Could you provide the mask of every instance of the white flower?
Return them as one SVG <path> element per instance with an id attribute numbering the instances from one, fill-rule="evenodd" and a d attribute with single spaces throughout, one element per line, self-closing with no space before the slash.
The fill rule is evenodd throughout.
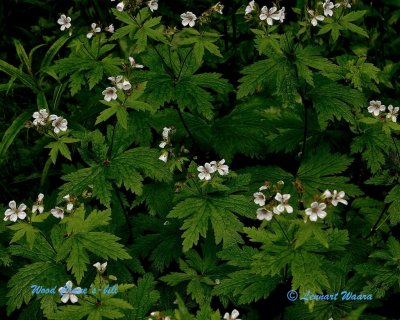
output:
<path id="1" fill-rule="evenodd" d="M 63 31 L 71 27 L 71 18 L 66 16 L 67 15 L 62 14 L 58 20 L 57 21 L 58 24 L 62 26 L 60 28 L 62 32 Z"/>
<path id="2" fill-rule="evenodd" d="M 40 125 L 46 125 L 46 122 L 49 115 L 48 114 L 46 109 L 40 109 L 39 112 L 34 112 L 33 114 L 34 122 L 33 120 L 33 125 L 37 126 Z"/>
<path id="3" fill-rule="evenodd" d="M 92 23 L 91 25 L 91 29 L 92 28 L 90 32 L 86 35 L 88 39 L 91 39 L 94 34 L 97 33 L 101 32 L 101 28 L 99 26 L 98 28 L 96 23 Z"/>
<path id="4" fill-rule="evenodd" d="M 260 220 L 265 220 L 269 221 L 271 220 L 273 216 L 273 212 L 264 208 L 258 208 L 257 211 L 257 219 Z"/>
<path id="5" fill-rule="evenodd" d="M 273 213 L 279 215 L 281 214 L 279 213 L 283 212 L 279 210 L 277 206 L 276 208 L 274 205 L 273 209 Z"/>
<path id="6" fill-rule="evenodd" d="M 68 212 L 72 211 L 74 204 L 72 197 L 68 194 L 62 198 L 67 201 L 67 211 L 70 211 Z"/>
<path id="7" fill-rule="evenodd" d="M 392 121 L 395 122 L 397 121 L 397 119 L 399 112 L 399 107 L 392 108 L 394 107 L 391 104 L 390 106 L 389 104 L 388 109 L 389 110 L 386 116 L 387 118 L 391 118 Z"/>
<path id="8" fill-rule="evenodd" d="M 326 217 L 327 213 L 323 210 L 326 208 L 326 204 L 324 203 L 313 202 L 311 205 L 311 207 L 306 209 L 305 212 L 309 217 L 310 215 L 310 220 L 315 222 L 316 220 L 317 222 L 318 217 L 322 219 Z"/>
<path id="9" fill-rule="evenodd" d="M 158 9 L 158 0 L 151 0 L 147 2 L 147 4 L 151 11 L 152 12 Z"/>
<path id="10" fill-rule="evenodd" d="M 200 166 L 196 169 L 200 172 L 198 175 L 199 179 L 201 180 L 205 179 L 206 180 L 210 180 L 211 178 L 211 173 L 213 173 L 215 172 L 215 168 L 209 163 L 205 163 L 205 165 L 204 166 Z"/>
<path id="11" fill-rule="evenodd" d="M 52 121 L 52 126 L 54 127 L 54 131 L 57 135 L 60 131 L 66 131 L 68 122 L 67 120 L 60 116 L 54 115 L 50 115 L 49 119 Z"/>
<path id="12" fill-rule="evenodd" d="M 100 273 L 104 273 L 104 270 L 105 272 L 107 266 L 107 262 L 103 263 L 104 264 L 100 264 L 100 262 L 98 262 L 93 265 Z"/>
<path id="13" fill-rule="evenodd" d="M 113 24 L 110 24 L 109 26 L 105 28 L 105 30 L 111 33 L 114 33 L 114 29 L 115 31 Z"/>
<path id="14" fill-rule="evenodd" d="M 120 75 L 116 77 L 108 77 L 108 81 L 109 79 L 113 85 L 117 85 L 123 80 L 123 76 L 121 75 Z"/>
<path id="15" fill-rule="evenodd" d="M 324 15 L 327 16 L 331 16 L 333 15 L 333 11 L 332 9 L 334 8 L 334 4 L 328 0 L 325 0 L 325 3 L 322 4 L 324 12 Z"/>
<path id="16" fill-rule="evenodd" d="M 253 194 L 255 204 L 258 204 L 260 206 L 264 206 L 265 204 L 265 195 L 261 192 L 257 192 Z"/>
<path id="17" fill-rule="evenodd" d="M 283 22 L 285 18 L 285 7 L 282 7 L 278 12 L 279 19 L 280 23 L 284 23 Z"/>
<path id="18" fill-rule="evenodd" d="M 264 185 L 260 187 L 259 190 L 260 191 L 266 190 L 270 188 L 270 186 L 268 185 Z"/>
<path id="19" fill-rule="evenodd" d="M 381 102 L 382 101 L 377 101 L 373 100 L 369 102 L 371 103 L 370 104 L 368 108 L 368 112 L 374 114 L 374 116 L 378 116 L 379 115 L 381 111 L 385 111 L 386 107 L 387 106 L 382 105 Z"/>
<path id="20" fill-rule="evenodd" d="M 117 95 L 117 89 L 114 87 L 107 87 L 102 93 L 104 96 L 104 100 L 110 102 L 112 100 L 116 100 L 118 96 Z"/>
<path id="21" fill-rule="evenodd" d="M 289 205 L 288 204 L 288 200 L 290 199 L 291 195 L 289 194 L 283 194 L 283 195 L 278 192 L 275 197 L 275 200 L 279 201 L 281 203 L 276 207 L 279 212 L 283 212 L 285 209 L 288 213 L 292 213 L 293 212 L 293 208 Z"/>
<path id="22" fill-rule="evenodd" d="M 325 17 L 322 15 L 316 15 L 318 14 L 313 11 L 315 10 L 308 10 L 309 15 L 310 13 L 311 19 L 311 23 L 314 27 L 315 26 L 318 24 L 318 21 L 323 21 Z"/>
<path id="23" fill-rule="evenodd" d="M 131 85 L 129 81 L 125 79 L 124 80 L 122 83 L 117 84 L 117 87 L 121 89 L 127 91 L 125 90 L 129 90 L 131 89 Z"/>
<path id="24" fill-rule="evenodd" d="M 163 152 L 162 154 L 158 159 L 166 163 L 168 158 L 168 152 Z"/>
<path id="25" fill-rule="evenodd" d="M 18 218 L 19 219 L 23 220 L 26 216 L 26 212 L 25 211 L 27 207 L 26 205 L 22 203 L 17 207 L 16 202 L 13 200 L 9 202 L 9 208 L 11 209 L 7 209 L 4 214 L 5 214 L 5 216 L 3 220 L 6 221 L 11 220 L 9 221 L 16 222 Z"/>
<path id="26" fill-rule="evenodd" d="M 259 16 L 260 20 L 267 20 L 267 24 L 269 25 L 273 25 L 273 20 L 279 20 L 281 19 L 280 14 L 276 14 L 277 8 L 275 7 L 271 7 L 269 10 L 267 6 L 263 6 L 261 10 L 261 14 Z"/>
<path id="27" fill-rule="evenodd" d="M 228 165 L 224 165 L 225 161 L 223 158 L 222 160 L 218 162 L 214 161 L 213 160 L 210 164 L 214 167 L 215 171 L 219 171 L 217 172 L 222 176 L 227 175 L 229 173 L 229 169 Z"/>
<path id="28" fill-rule="evenodd" d="M 62 294 L 61 300 L 63 303 L 67 303 L 69 299 L 72 303 L 76 303 L 78 300 L 77 296 L 74 294 L 78 294 L 82 292 L 82 289 L 79 287 L 72 289 L 72 281 L 68 281 L 64 287 L 60 287 L 58 290 L 61 296 Z"/>
<path id="29" fill-rule="evenodd" d="M 118 11 L 122 12 L 124 9 L 125 5 L 123 1 L 119 3 L 118 3 L 116 7 Z"/>
<path id="30" fill-rule="evenodd" d="M 159 145 L 160 148 L 166 148 L 164 147 L 168 144 L 167 143 L 166 141 L 162 141 Z"/>
<path id="31" fill-rule="evenodd" d="M 54 209 L 51 209 L 51 213 L 54 217 L 62 219 L 64 218 L 64 211 L 63 209 L 59 207 L 55 207 Z"/>
<path id="32" fill-rule="evenodd" d="M 245 10 L 245 15 L 246 15 L 252 12 L 253 10 L 254 12 L 255 6 L 255 1 L 250 1 L 248 5 Z"/>
<path id="33" fill-rule="evenodd" d="M 143 65 L 139 64 L 136 63 L 134 58 L 133 57 L 129 57 L 130 64 L 132 68 L 140 68 L 140 69 L 144 67 Z"/>
<path id="34" fill-rule="evenodd" d="M 39 213 L 42 213 L 44 211 L 43 200 L 44 196 L 41 192 L 38 196 L 36 201 L 32 208 L 32 213 L 36 213 L 34 212 L 39 211 Z"/>
<path id="35" fill-rule="evenodd" d="M 170 132 L 172 128 L 164 127 L 163 129 L 162 136 L 164 140 L 168 140 L 169 136 L 169 132 Z"/>
<path id="36" fill-rule="evenodd" d="M 234 309 L 231 314 L 230 316 L 228 312 L 224 315 L 223 319 L 228 320 L 242 320 L 238 318 L 239 314 L 239 312 L 235 309 Z"/>
<path id="37" fill-rule="evenodd" d="M 338 203 L 342 203 L 342 204 L 346 205 L 349 203 L 344 199 L 345 193 L 344 191 L 340 191 L 339 193 L 335 190 L 334 189 L 332 196 L 332 205 L 337 207 Z"/>
<path id="38" fill-rule="evenodd" d="M 198 18 L 192 12 L 188 11 L 187 12 L 180 15 L 180 16 L 182 20 L 182 25 L 185 26 L 190 25 L 188 26 L 193 27 L 195 24 L 195 20 Z"/>

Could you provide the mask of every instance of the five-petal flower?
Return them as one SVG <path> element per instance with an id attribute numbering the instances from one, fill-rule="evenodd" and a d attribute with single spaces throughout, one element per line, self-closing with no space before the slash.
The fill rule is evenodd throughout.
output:
<path id="1" fill-rule="evenodd" d="M 185 26 L 189 25 L 190 27 L 194 27 L 196 19 L 197 19 L 196 15 L 189 11 L 187 11 L 187 12 L 180 15 L 180 16 L 182 20 L 182 25 Z"/>
<path id="2" fill-rule="evenodd" d="M 38 126 L 38 125 L 42 125 L 42 126 L 46 125 L 47 120 L 49 115 L 46 109 L 40 109 L 39 112 L 34 112 L 33 115 L 34 120 L 33 121 L 33 125 Z"/>
<path id="3" fill-rule="evenodd" d="M 322 15 L 318 15 L 314 10 L 308 10 L 308 12 L 310 15 L 311 19 L 311 23 L 314 27 L 317 26 L 318 22 L 318 21 L 322 21 L 326 18 Z"/>
<path id="4" fill-rule="evenodd" d="M 91 26 L 91 31 L 86 35 L 88 39 L 91 39 L 95 33 L 97 33 L 101 32 L 101 28 L 97 26 L 97 24 L 96 23 L 92 23 Z"/>
<path id="5" fill-rule="evenodd" d="M 293 212 L 293 208 L 288 203 L 289 198 L 290 200 L 291 195 L 289 194 L 282 194 L 278 192 L 275 197 L 275 200 L 279 201 L 281 203 L 276 207 L 278 212 L 283 212 L 285 209 L 288 213 L 292 213 Z"/>
<path id="6" fill-rule="evenodd" d="M 388 118 L 392 118 L 390 119 L 394 122 L 397 122 L 397 118 L 399 113 L 399 107 L 395 107 L 395 108 L 391 105 L 389 105 L 388 108 L 388 112 L 386 116 Z"/>
<path id="7" fill-rule="evenodd" d="M 6 221 L 11 220 L 9 221 L 16 222 L 18 218 L 22 220 L 26 218 L 26 213 L 25 211 L 27 207 L 26 205 L 22 203 L 17 207 L 16 202 L 13 200 L 9 202 L 9 209 L 6 210 L 4 214 L 5 214 L 5 216 L 3 220 Z"/>
<path id="8" fill-rule="evenodd" d="M 60 28 L 62 32 L 63 31 L 71 27 L 71 18 L 66 16 L 67 15 L 62 14 L 58 20 L 57 21 L 58 24 L 62 26 Z"/>
<path id="9" fill-rule="evenodd" d="M 309 217 L 310 215 L 310 220 L 315 222 L 316 220 L 317 222 L 318 217 L 322 219 L 326 217 L 327 213 L 324 211 L 326 207 L 326 204 L 324 203 L 313 202 L 311 205 L 311 207 L 306 209 L 305 212 Z"/>
<path id="10" fill-rule="evenodd" d="M 380 112 L 385 111 L 386 107 L 386 106 L 381 104 L 381 101 L 377 101 L 373 100 L 369 102 L 371 103 L 370 104 L 368 108 L 368 112 L 374 114 L 374 116 L 379 116 Z"/>
<path id="11" fill-rule="evenodd" d="M 205 165 L 204 166 L 200 166 L 196 169 L 200 172 L 198 175 L 199 179 L 202 180 L 210 180 L 211 178 L 211 173 L 215 172 L 215 168 L 209 163 L 205 163 Z"/>
<path id="12" fill-rule="evenodd" d="M 68 281 L 64 287 L 60 287 L 58 290 L 58 291 L 62 297 L 61 296 L 61 300 L 63 303 L 67 303 L 69 299 L 72 303 L 76 303 L 78 301 L 78 297 L 74 294 L 78 294 L 82 292 L 82 289 L 79 287 L 72 289 L 72 281 Z"/>
<path id="13" fill-rule="evenodd" d="M 261 13 L 259 16 L 260 20 L 266 20 L 268 25 L 273 25 L 273 20 L 280 20 L 281 18 L 280 14 L 278 13 L 274 13 L 278 10 L 277 9 L 275 6 L 270 8 L 269 10 L 267 6 L 263 6 L 261 9 Z"/>
<path id="14" fill-rule="evenodd" d="M 51 114 L 49 118 L 52 122 L 52 126 L 54 127 L 54 131 L 57 135 L 60 131 L 65 131 L 69 128 L 67 128 L 68 121 L 62 117 L 53 114 L 52 116 Z"/>
<path id="15" fill-rule="evenodd" d="M 110 102 L 112 100 L 116 100 L 118 96 L 117 95 L 117 89 L 114 87 L 107 87 L 102 93 L 104 96 L 104 100 Z"/>

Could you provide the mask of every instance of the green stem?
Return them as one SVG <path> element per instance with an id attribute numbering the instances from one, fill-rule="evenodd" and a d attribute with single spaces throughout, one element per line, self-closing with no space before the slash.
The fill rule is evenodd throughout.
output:
<path id="1" fill-rule="evenodd" d="M 276 220 L 275 216 L 273 216 L 274 221 L 276 221 L 281 230 L 286 238 L 289 244 L 291 243 L 291 242 L 288 236 L 277 219 Z"/>

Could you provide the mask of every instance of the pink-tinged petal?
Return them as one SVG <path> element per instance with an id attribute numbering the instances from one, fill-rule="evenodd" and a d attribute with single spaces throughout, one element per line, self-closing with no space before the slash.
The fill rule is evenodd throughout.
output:
<path id="1" fill-rule="evenodd" d="M 326 208 L 326 204 L 324 203 L 320 203 L 319 206 L 320 209 L 322 210 Z"/>
<path id="2" fill-rule="evenodd" d="M 319 211 L 317 215 L 322 219 L 326 217 L 327 213 L 324 211 Z"/>
<path id="3" fill-rule="evenodd" d="M 7 209 L 5 212 L 6 217 L 7 216 L 11 215 L 15 213 L 15 210 L 11 209 Z"/>
<path id="4" fill-rule="evenodd" d="M 72 303 L 76 303 L 78 300 L 77 296 L 72 294 L 70 294 L 70 300 Z"/>
<path id="5" fill-rule="evenodd" d="M 17 214 L 13 214 L 8 217 L 10 217 L 10 221 L 15 222 L 16 222 L 18 218 Z"/>
<path id="6" fill-rule="evenodd" d="M 9 202 L 9 206 L 10 208 L 15 210 L 16 208 L 16 202 L 13 200 Z"/>
<path id="7" fill-rule="evenodd" d="M 310 220 L 314 222 L 317 221 L 317 217 L 318 218 L 316 214 L 311 214 L 310 216 Z"/>
<path id="8" fill-rule="evenodd" d="M 61 300 L 63 303 L 67 303 L 69 299 L 69 294 L 64 294 L 61 299 Z"/>
<path id="9" fill-rule="evenodd" d="M 26 218 L 26 213 L 24 212 L 18 212 L 18 215 L 17 213 L 18 218 L 22 220 Z"/>
<path id="10" fill-rule="evenodd" d="M 275 201 L 276 199 L 277 201 L 282 202 L 282 195 L 279 193 L 277 193 L 275 197 Z"/>

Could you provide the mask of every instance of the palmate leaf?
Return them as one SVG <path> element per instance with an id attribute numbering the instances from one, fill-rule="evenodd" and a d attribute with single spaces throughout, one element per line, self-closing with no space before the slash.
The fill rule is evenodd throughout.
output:
<path id="1" fill-rule="evenodd" d="M 256 100 L 238 105 L 231 113 L 221 118 L 216 119 L 211 128 L 213 135 L 214 147 L 215 151 L 228 161 L 236 154 L 239 153 L 252 157 L 256 157 L 262 153 L 266 147 L 265 142 L 265 136 L 267 132 L 266 127 L 266 120 L 265 113 L 258 109 L 259 102 Z"/>
<path id="2" fill-rule="evenodd" d="M 133 230 L 133 234 L 138 236 L 136 237 L 132 246 L 133 251 L 137 253 L 137 256 L 147 257 L 152 263 L 153 268 L 161 272 L 173 262 L 179 258 L 181 254 L 181 233 L 179 229 L 180 224 L 174 221 L 166 221 L 153 216 L 145 215 L 139 215 L 134 217 Z M 160 199 L 164 199 L 161 196 Z"/>
<path id="3" fill-rule="evenodd" d="M 285 101 L 293 101 L 298 93 L 296 89 L 297 85 L 295 78 L 294 70 L 291 64 L 282 56 L 274 56 L 276 57 L 259 61 L 251 65 L 246 67 L 241 71 L 244 76 L 239 80 L 240 84 L 238 88 L 237 97 L 242 98 L 255 92 L 259 92 L 268 87 L 269 91 L 278 95 Z"/>
<path id="4" fill-rule="evenodd" d="M 218 259 L 216 259 L 216 253 L 218 249 L 213 240 L 212 237 L 208 237 L 201 246 L 201 254 L 193 249 L 189 250 L 185 255 L 186 260 L 180 259 L 179 262 L 179 272 L 173 272 L 159 278 L 171 286 L 176 286 L 182 283 L 186 286 L 186 291 L 195 301 L 201 305 L 208 304 L 211 300 L 211 292 L 216 280 L 221 278 L 233 268 L 224 264 L 220 264 Z"/>
<path id="5" fill-rule="evenodd" d="M 128 299 L 129 303 L 133 306 L 133 309 L 125 312 L 126 318 L 133 320 L 142 320 L 146 318 L 149 314 L 154 306 L 160 298 L 160 293 L 155 289 L 156 283 L 154 277 L 151 273 L 148 273 L 138 280 L 137 286 L 129 291 L 128 295 Z"/>
<path id="6" fill-rule="evenodd" d="M 245 196 L 231 195 L 222 197 L 189 198 L 177 204 L 167 216 L 169 218 L 174 218 L 185 219 L 181 229 L 185 230 L 182 236 L 184 238 L 183 245 L 183 252 L 187 251 L 198 243 L 200 235 L 206 237 L 210 221 L 215 234 L 215 243 L 219 244 L 222 240 L 225 247 L 238 243 L 244 243 L 239 233 L 242 229 L 243 225 L 238 219 L 234 212 L 244 216 L 249 216 L 249 205 L 248 200 Z"/>
<path id="7" fill-rule="evenodd" d="M 400 220 L 400 185 L 396 185 L 396 186 L 392 188 L 392 189 L 386 197 L 385 199 L 385 203 L 390 203 L 390 205 L 388 209 L 388 211 L 390 215 L 390 222 L 392 225 L 396 225 Z"/>
<path id="8" fill-rule="evenodd" d="M 330 153 L 327 148 L 319 148 L 307 157 L 301 164 L 297 173 L 296 178 L 304 188 L 308 201 L 311 201 L 313 196 L 326 190 L 344 190 L 348 195 L 353 196 L 361 195 L 362 191 L 355 185 L 349 183 L 350 178 L 343 176 L 337 176 L 346 170 L 353 160 L 346 155 L 334 154 Z"/>
<path id="9" fill-rule="evenodd" d="M 85 213 L 83 205 L 74 211 L 74 215 L 66 217 L 60 222 L 66 225 L 67 231 L 71 234 L 62 244 L 58 249 L 57 256 L 57 261 L 67 260 L 67 269 L 72 271 L 76 278 L 78 284 L 80 283 L 87 269 L 89 262 L 89 258 L 87 250 L 98 256 L 104 259 L 129 259 L 130 255 L 126 251 L 123 246 L 117 242 L 119 238 L 112 234 L 104 232 L 100 232 L 92 231 L 98 228 L 109 224 L 111 217 L 111 210 L 99 211 L 93 211 L 85 220 Z"/>
<path id="10" fill-rule="evenodd" d="M 79 195 L 91 186 L 93 191 L 93 195 L 105 206 L 109 206 L 112 194 L 112 184 L 114 180 L 119 186 L 123 185 L 128 189 L 141 195 L 143 177 L 149 177 L 158 181 L 169 181 L 171 178 L 171 173 L 162 161 L 158 160 L 159 154 L 158 150 L 143 147 L 139 147 L 125 152 L 114 157 L 109 164 L 96 165 L 73 172 L 62 177 L 63 180 L 68 181 L 61 188 L 59 195 L 59 202 L 67 194 Z"/>
<path id="11" fill-rule="evenodd" d="M 65 282 L 68 277 L 65 273 L 63 265 L 52 261 L 45 261 L 41 262 L 36 262 L 25 266 L 19 269 L 15 275 L 9 280 L 8 285 L 9 290 L 7 294 L 8 299 L 7 306 L 7 313 L 8 315 L 16 309 L 19 309 L 23 303 L 28 304 L 32 297 L 32 290 L 31 285 L 38 285 L 49 288 L 56 286 Z"/>
<path id="12" fill-rule="evenodd" d="M 239 304 L 246 304 L 257 301 L 261 299 L 266 299 L 279 283 L 279 277 L 275 276 L 263 276 L 256 274 L 250 270 L 239 270 L 241 271 L 236 271 L 229 274 L 227 279 L 223 279 L 219 285 L 213 290 L 213 294 L 218 296 L 223 295 L 238 297 Z"/>
<path id="13" fill-rule="evenodd" d="M 318 121 L 322 130 L 326 129 L 329 121 L 333 121 L 335 117 L 338 120 L 343 119 L 350 123 L 355 121 L 352 112 L 352 107 L 359 108 L 364 102 L 364 97 L 362 93 L 357 90 L 336 83 L 326 78 L 320 77 L 315 78 L 316 87 L 308 93 L 318 114 Z"/>
<path id="14" fill-rule="evenodd" d="M 400 271 L 398 266 L 398 262 L 400 254 L 400 244 L 398 240 L 392 237 L 390 237 L 385 245 L 385 247 L 379 250 L 374 251 L 370 256 L 370 260 L 366 263 L 359 265 L 354 268 L 367 279 L 364 291 L 373 294 L 373 298 L 383 298 L 386 292 L 392 288 L 396 291 L 400 288 Z"/>
<path id="15" fill-rule="evenodd" d="M 374 174 L 381 170 L 386 161 L 386 156 L 390 150 L 393 144 L 391 138 L 383 132 L 379 126 L 368 126 L 366 130 L 360 135 L 354 138 L 351 144 L 351 153 L 361 153 L 362 158 L 364 162 L 366 162 L 367 166 L 371 171 Z"/>

